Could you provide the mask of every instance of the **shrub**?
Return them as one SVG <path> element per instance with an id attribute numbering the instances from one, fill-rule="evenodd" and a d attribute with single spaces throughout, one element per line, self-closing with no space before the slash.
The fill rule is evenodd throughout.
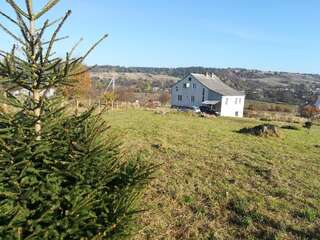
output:
<path id="1" fill-rule="evenodd" d="M 170 101 L 171 97 L 169 93 L 168 92 L 164 92 L 159 96 L 159 100 L 162 105 L 164 105 L 168 103 Z"/>
<path id="2" fill-rule="evenodd" d="M 297 214 L 299 218 L 300 217 L 303 218 L 309 221 L 310 222 L 315 222 L 318 217 L 319 214 L 317 210 L 312 208 L 306 208 L 302 210 Z"/>
<path id="3" fill-rule="evenodd" d="M 304 128 L 305 128 L 309 131 L 310 131 L 313 125 L 313 122 L 311 121 L 307 121 L 306 123 L 305 121 Z"/>
<path id="4" fill-rule="evenodd" d="M 320 110 L 316 108 L 317 107 L 310 105 L 309 105 L 302 107 L 300 110 L 300 114 L 301 116 L 306 118 L 311 119 L 315 117 L 320 114 Z"/>

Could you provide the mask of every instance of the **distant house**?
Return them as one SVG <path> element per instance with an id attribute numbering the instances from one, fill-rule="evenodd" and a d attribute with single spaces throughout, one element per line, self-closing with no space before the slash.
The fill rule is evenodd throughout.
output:
<path id="1" fill-rule="evenodd" d="M 196 74 L 192 73 L 172 86 L 171 91 L 172 94 L 171 103 L 173 107 L 195 107 L 208 106 L 214 111 L 221 116 L 238 117 L 243 117 L 244 106 L 245 98 L 245 94 L 230 87 L 224 83 L 214 74 L 210 75 Z"/>
<path id="2" fill-rule="evenodd" d="M 28 90 L 26 89 L 19 89 L 21 90 L 16 90 L 12 91 L 12 94 L 15 96 L 25 96 L 33 94 Z M 46 97 L 49 98 L 55 95 L 56 90 L 52 88 L 50 88 L 45 94 Z M 41 92 L 43 93 L 46 91 Z"/>
<path id="3" fill-rule="evenodd" d="M 315 107 L 320 110 L 320 96 L 318 96 L 318 97 L 314 104 Z"/>

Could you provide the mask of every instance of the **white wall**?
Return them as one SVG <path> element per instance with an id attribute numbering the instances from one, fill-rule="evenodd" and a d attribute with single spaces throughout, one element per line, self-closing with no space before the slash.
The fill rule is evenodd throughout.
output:
<path id="1" fill-rule="evenodd" d="M 245 100 L 245 96 L 224 96 L 222 97 L 221 110 L 221 116 L 231 117 L 243 117 L 244 107 Z M 237 116 L 236 112 L 238 112 L 238 116 Z"/>
<path id="2" fill-rule="evenodd" d="M 320 109 L 320 97 L 319 96 L 316 102 L 315 105 L 316 108 Z"/>
<path id="3" fill-rule="evenodd" d="M 190 75 L 189 76 L 182 80 L 172 87 L 171 92 L 171 105 L 174 106 L 189 107 L 196 106 L 198 107 L 202 105 L 203 99 L 202 92 L 203 94 L 203 89 L 205 89 L 205 96 L 204 98 L 205 102 L 208 98 L 209 90 L 197 80 Z M 186 83 L 190 84 L 189 88 L 184 88 L 183 85 Z M 178 101 L 178 95 L 182 95 L 182 101 Z M 191 97 L 194 95 L 195 99 L 194 103 L 191 102 Z M 193 88 L 193 84 L 195 84 L 196 88 Z M 176 87 L 178 87 L 178 91 L 177 92 Z M 191 78 L 191 81 L 189 81 L 189 78 Z"/>

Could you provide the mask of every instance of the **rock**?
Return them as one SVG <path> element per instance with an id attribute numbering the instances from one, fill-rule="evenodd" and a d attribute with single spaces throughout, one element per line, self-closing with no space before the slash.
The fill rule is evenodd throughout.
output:
<path id="1" fill-rule="evenodd" d="M 269 136 L 273 136 L 280 137 L 280 134 L 277 127 L 275 125 L 269 124 L 261 124 L 263 125 L 259 125 L 252 128 L 244 128 L 238 131 L 240 132 L 238 133 L 249 134 L 256 136 L 265 136 L 265 137 Z"/>
<path id="2" fill-rule="evenodd" d="M 161 148 L 161 144 L 152 144 L 152 146 L 151 144 L 152 148 L 159 149 Z"/>

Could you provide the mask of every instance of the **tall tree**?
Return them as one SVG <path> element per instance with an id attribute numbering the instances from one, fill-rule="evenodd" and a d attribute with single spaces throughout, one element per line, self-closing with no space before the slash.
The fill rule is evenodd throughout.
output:
<path id="1" fill-rule="evenodd" d="M 63 17 L 53 22 L 46 21 L 38 27 L 39 19 L 57 4 L 60 0 L 50 0 L 40 11 L 34 11 L 33 0 L 25 0 L 26 11 L 13 0 L 6 0 L 17 16 L 14 18 L 0 11 L 0 15 L 15 25 L 21 31 L 18 36 L 0 22 L 0 28 L 9 34 L 19 45 L 13 45 L 11 52 L 0 50 L 3 60 L 0 64 L 0 84 L 4 87 L 7 97 L 1 97 L 0 101 L 10 106 L 10 112 L 0 112 L 0 239 L 113 239 L 130 235 L 130 228 L 135 225 L 132 221 L 137 212 L 136 205 L 138 197 L 154 168 L 136 160 L 124 161 L 119 154 L 119 141 L 108 132 L 108 127 L 99 115 L 94 114 L 94 109 L 90 109 L 78 115 L 72 115 L 60 104 L 61 96 L 47 97 L 47 92 L 68 85 L 73 77 L 82 73 L 76 71 L 90 53 L 106 36 L 104 36 L 80 58 L 73 57 L 74 48 L 63 58 L 54 55 L 54 46 L 61 38 L 57 36 L 72 11 L 67 12 Z M 13 89 L 27 90 L 29 95 L 16 97 L 11 93 Z M 44 38 L 54 26 L 50 39 Z"/>

